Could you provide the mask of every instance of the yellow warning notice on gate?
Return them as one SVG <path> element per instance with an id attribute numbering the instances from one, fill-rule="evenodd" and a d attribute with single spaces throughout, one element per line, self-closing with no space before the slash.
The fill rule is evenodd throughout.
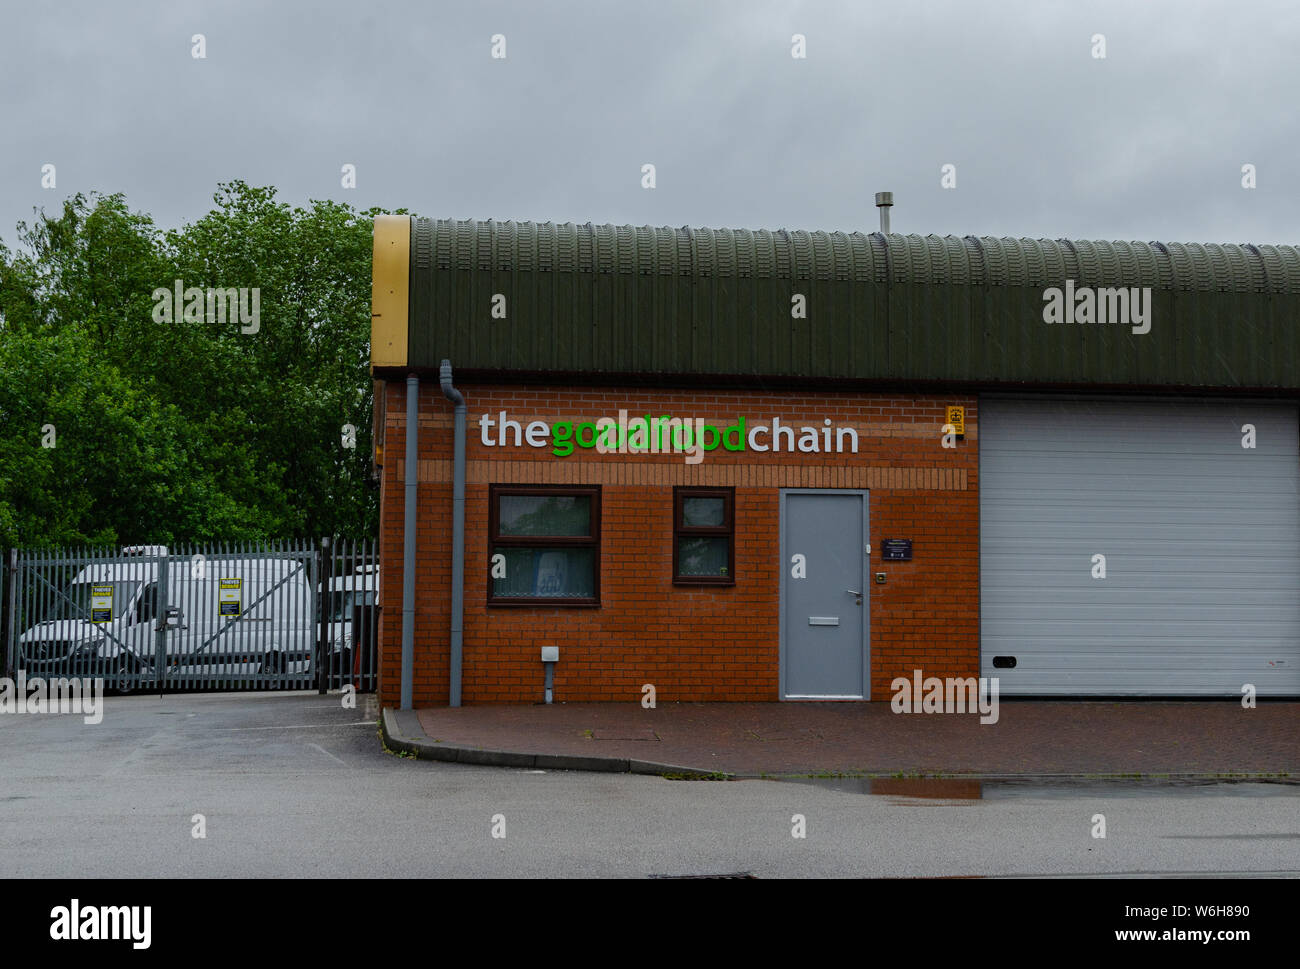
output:
<path id="1" fill-rule="evenodd" d="M 91 623 L 108 623 L 112 621 L 113 585 L 93 585 L 91 592 Z"/>
<path id="2" fill-rule="evenodd" d="M 225 618 L 237 617 L 241 613 L 242 589 L 242 579 L 238 578 L 219 579 L 219 616 Z"/>
<path id="3" fill-rule="evenodd" d="M 964 413 L 964 406 L 946 406 L 946 423 L 952 425 L 956 435 L 961 436 L 965 434 Z"/>

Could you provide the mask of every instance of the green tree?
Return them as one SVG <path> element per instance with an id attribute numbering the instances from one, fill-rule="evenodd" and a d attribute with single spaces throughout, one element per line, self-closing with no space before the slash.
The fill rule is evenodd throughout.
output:
<path id="1" fill-rule="evenodd" d="M 116 543 L 270 539 L 327 534 L 366 536 L 377 528 L 377 494 L 369 482 L 371 393 L 368 363 L 371 220 L 378 210 L 361 213 L 327 200 L 296 209 L 275 199 L 275 190 L 235 182 L 219 186 L 212 211 L 182 228 L 161 233 L 148 216 L 130 211 L 121 195 L 71 196 L 57 213 L 19 224 L 16 252 L 0 244 L 0 544 Z M 176 278 L 186 287 L 259 289 L 261 323 L 256 333 L 242 333 L 239 320 L 187 319 L 177 306 L 168 321 L 156 312 L 155 290 L 171 291 Z M 342 447 L 344 424 L 357 428 L 355 450 Z M 42 426 L 54 425 L 56 447 L 42 447 Z"/>

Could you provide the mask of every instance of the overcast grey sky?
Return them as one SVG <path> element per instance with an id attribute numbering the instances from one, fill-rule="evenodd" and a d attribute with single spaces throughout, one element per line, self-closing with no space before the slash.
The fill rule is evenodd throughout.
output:
<path id="1" fill-rule="evenodd" d="M 0 239 L 13 245 L 15 222 L 78 191 L 120 192 L 167 227 L 201 216 L 220 180 L 275 185 L 287 202 L 332 197 L 358 206 L 405 207 L 427 216 L 724 227 L 874 230 L 873 192 L 894 191 L 893 229 L 904 232 L 1215 242 L 1295 243 L 1298 214 L 1300 5 L 1291 0 L 1063 2 L 1020 0 L 973 2 L 734 0 L 509 0 L 505 2 L 27 2 L 0 0 Z M 641 165 L 655 164 L 657 187 L 641 188 Z M 357 188 L 342 188 L 340 168 L 356 165 Z M 1242 189 L 1244 164 L 1257 166 L 1257 188 Z M 944 164 L 956 165 L 956 189 L 940 186 Z M 40 187 L 44 164 L 56 165 L 56 188 Z M 794 33 L 806 35 L 806 58 L 791 57 Z M 505 35 L 506 58 L 492 58 L 492 35 Z M 205 36 L 206 58 L 193 58 L 191 36 Z M 1093 57 L 1095 33 L 1105 35 L 1105 59 Z"/>

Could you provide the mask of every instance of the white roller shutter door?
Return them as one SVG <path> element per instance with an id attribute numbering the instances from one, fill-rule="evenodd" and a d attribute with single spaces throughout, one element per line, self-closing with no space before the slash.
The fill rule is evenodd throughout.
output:
<path id="1" fill-rule="evenodd" d="M 1300 695 L 1300 423 L 1295 404 L 1206 401 L 1142 401 L 986 398 L 979 413 L 982 676 L 997 676 L 1004 695 L 1241 695 L 1243 684 L 1254 684 L 1260 695 Z M 1243 424 L 1255 426 L 1255 448 L 1242 448 Z M 1105 578 L 1094 578 L 1096 555 L 1105 556 Z"/>

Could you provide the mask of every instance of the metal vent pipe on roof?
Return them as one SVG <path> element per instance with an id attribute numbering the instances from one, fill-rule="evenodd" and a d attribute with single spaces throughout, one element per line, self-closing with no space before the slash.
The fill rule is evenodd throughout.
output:
<path id="1" fill-rule="evenodd" d="M 885 191 L 875 193 L 875 203 L 880 212 L 880 230 L 882 234 L 890 234 L 890 216 L 889 211 L 893 204 L 893 197 L 892 192 Z"/>

